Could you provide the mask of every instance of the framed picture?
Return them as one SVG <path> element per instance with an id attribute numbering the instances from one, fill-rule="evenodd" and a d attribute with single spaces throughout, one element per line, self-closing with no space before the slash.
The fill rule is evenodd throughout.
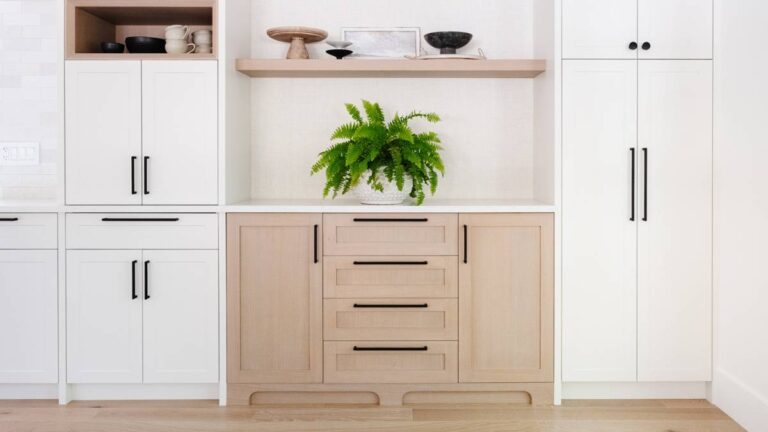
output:
<path id="1" fill-rule="evenodd" d="M 354 51 L 353 57 L 360 58 L 402 58 L 406 56 L 419 56 L 421 49 L 421 29 L 417 27 L 349 27 L 340 29 L 342 40 L 348 41 L 354 44 L 349 48 Z"/>

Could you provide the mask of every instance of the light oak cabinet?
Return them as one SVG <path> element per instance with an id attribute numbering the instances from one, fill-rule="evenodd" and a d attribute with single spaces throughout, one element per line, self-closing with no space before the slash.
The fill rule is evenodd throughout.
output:
<path id="1" fill-rule="evenodd" d="M 554 343 L 553 330 L 554 309 L 553 300 L 554 243 L 553 232 L 553 216 L 549 214 L 461 214 L 459 218 L 459 225 L 463 233 L 460 242 L 459 291 L 459 382 L 553 382 Z"/>

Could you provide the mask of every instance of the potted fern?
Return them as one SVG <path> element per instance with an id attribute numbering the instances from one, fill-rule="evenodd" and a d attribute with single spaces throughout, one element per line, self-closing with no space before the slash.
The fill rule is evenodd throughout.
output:
<path id="1" fill-rule="evenodd" d="M 363 100 L 363 108 L 366 115 L 364 119 L 359 108 L 353 104 L 346 104 L 346 108 L 353 121 L 338 127 L 331 136 L 332 145 L 320 154 L 318 161 L 310 168 L 313 175 L 325 169 L 326 183 L 323 193 L 324 198 L 331 194 L 333 198 L 353 191 L 363 204 L 401 204 L 409 195 L 420 206 L 425 199 L 425 187 L 434 195 L 438 186 L 438 173 L 444 176 L 444 166 L 439 152 L 441 148 L 438 134 L 434 132 L 415 133 L 408 124 L 411 120 L 422 119 L 434 124 L 440 121 L 438 114 L 415 111 L 403 116 L 397 114 L 388 123 L 379 104 Z"/>

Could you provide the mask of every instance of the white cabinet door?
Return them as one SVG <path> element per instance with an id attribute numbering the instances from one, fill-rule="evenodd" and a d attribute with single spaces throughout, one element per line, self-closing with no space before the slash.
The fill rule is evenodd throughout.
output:
<path id="1" fill-rule="evenodd" d="M 114 61 L 67 61 L 65 74 L 66 134 L 66 203 L 71 204 L 116 205 L 141 203 L 140 185 L 141 133 L 141 62 L 118 60 Z"/>
<path id="2" fill-rule="evenodd" d="M 632 221 L 632 151 L 636 146 L 636 112 L 637 60 L 565 60 L 563 74 L 563 350 L 563 381 L 635 381 L 636 374 L 636 222 Z"/>
<path id="3" fill-rule="evenodd" d="M 563 58 L 578 59 L 637 59 L 638 48 L 630 49 L 630 43 L 637 42 L 637 0 L 563 0 L 562 7 L 563 22 L 562 26 Z"/>
<path id="4" fill-rule="evenodd" d="M 57 330 L 57 250 L 5 250 L 0 252 L 0 383 L 56 383 L 58 379 Z"/>
<path id="5" fill-rule="evenodd" d="M 639 59 L 712 59 L 713 29 L 713 0 L 639 0 L 638 7 L 638 42 L 642 45 L 639 51 Z M 643 42 L 647 42 L 651 45 L 647 50 L 642 48 Z"/>
<path id="6" fill-rule="evenodd" d="M 154 205 L 204 205 L 217 203 L 217 61 L 185 61 L 174 60 L 170 61 L 143 61 L 143 153 L 142 166 L 146 166 L 143 189 L 143 203 Z"/>
<path id="7" fill-rule="evenodd" d="M 67 383 L 140 383 L 142 379 L 142 281 L 141 251 L 91 250 L 67 251 Z"/>
<path id="8" fill-rule="evenodd" d="M 218 383 L 218 251 L 191 251 L 144 250 L 143 257 L 147 270 L 144 304 L 144 383 Z"/>
<path id="9" fill-rule="evenodd" d="M 644 150 L 640 162 L 644 172 L 647 161 L 647 191 L 647 201 L 642 196 L 638 203 L 644 220 L 639 221 L 638 256 L 638 377 L 640 381 L 707 381 L 711 380 L 712 250 L 712 61 L 640 61 L 639 72 L 639 147 Z"/>

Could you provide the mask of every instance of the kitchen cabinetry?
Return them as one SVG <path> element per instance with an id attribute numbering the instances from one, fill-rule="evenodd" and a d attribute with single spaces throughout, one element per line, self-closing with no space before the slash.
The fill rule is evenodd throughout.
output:
<path id="1" fill-rule="evenodd" d="M 123 60 L 77 61 L 66 61 L 66 200 L 71 205 L 205 205 L 217 203 L 217 61 L 127 61 Z"/>
<path id="2" fill-rule="evenodd" d="M 576 59 L 711 59 L 713 34 L 713 0 L 563 0 L 563 58 Z"/>

